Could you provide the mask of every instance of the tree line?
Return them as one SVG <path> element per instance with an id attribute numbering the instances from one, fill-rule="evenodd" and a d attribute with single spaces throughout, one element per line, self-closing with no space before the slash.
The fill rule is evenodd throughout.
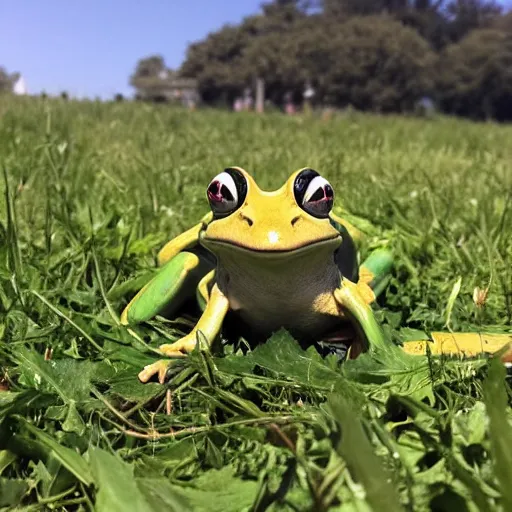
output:
<path id="1" fill-rule="evenodd" d="M 512 11 L 506 11 L 493 0 L 271 0 L 261 5 L 261 13 L 246 17 L 239 25 L 226 25 L 189 46 L 183 65 L 177 70 L 167 70 L 162 56 L 154 55 L 140 59 L 130 80 L 140 98 L 166 101 L 176 99 L 192 106 L 199 99 L 208 105 L 231 105 L 248 87 L 253 89 L 257 78 L 265 81 L 265 97 L 277 107 L 290 100 L 300 105 L 306 86 L 314 89 L 313 104 L 338 108 L 350 107 L 363 111 L 407 113 L 416 110 L 428 97 L 442 112 L 477 119 L 494 119 L 505 121 L 512 119 Z M 0 92 L 11 90 L 19 75 L 0 68 Z"/>
<path id="2" fill-rule="evenodd" d="M 315 89 L 314 103 L 340 108 L 351 107 L 364 111 L 389 112 L 411 112 L 423 98 L 431 98 L 443 112 L 478 119 L 494 118 L 500 120 L 512 120 L 512 13 L 505 11 L 493 0 L 274 0 L 262 5 L 262 13 L 245 18 L 239 25 L 226 25 L 189 46 L 185 60 L 177 72 L 180 76 L 195 78 L 202 102 L 214 105 L 230 103 L 258 78 L 264 78 L 267 99 L 279 106 L 290 96 L 300 103 L 306 83 Z M 158 73 L 163 65 L 161 57 L 150 57 L 139 62 L 138 69 L 146 63 Z"/>

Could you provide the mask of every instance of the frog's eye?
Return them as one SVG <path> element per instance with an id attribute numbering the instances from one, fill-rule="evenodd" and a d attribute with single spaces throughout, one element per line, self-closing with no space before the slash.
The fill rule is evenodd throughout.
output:
<path id="1" fill-rule="evenodd" d="M 295 197 L 299 206 L 314 217 L 321 218 L 327 218 L 332 208 L 334 200 L 334 192 L 332 187 L 329 182 L 315 171 L 311 169 L 306 169 L 297 176 L 295 187 Z"/>
<path id="2" fill-rule="evenodd" d="M 207 190 L 208 199 L 213 213 L 220 216 L 229 215 L 239 207 L 245 199 L 247 191 L 247 186 L 245 178 L 237 169 L 226 169 L 225 171 L 217 175 L 210 183 Z"/>

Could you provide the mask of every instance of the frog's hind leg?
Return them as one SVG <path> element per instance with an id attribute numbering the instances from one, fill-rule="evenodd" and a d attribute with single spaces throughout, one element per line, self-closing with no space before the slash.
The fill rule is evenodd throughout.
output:
<path id="1" fill-rule="evenodd" d="M 352 321 L 352 325 L 355 329 L 355 335 L 349 349 L 348 356 L 353 359 L 366 350 L 372 348 L 383 349 L 388 345 L 376 320 L 370 305 L 385 289 L 389 282 L 393 265 L 393 253 L 386 248 L 380 248 L 371 252 L 360 267 L 357 283 L 354 284 L 347 279 L 342 279 L 342 286 L 335 293 L 337 300 Z"/>
<path id="2" fill-rule="evenodd" d="M 393 255 L 391 251 L 385 248 L 380 248 L 371 252 L 361 265 L 359 269 L 359 278 L 358 283 L 363 283 L 369 286 L 375 298 L 379 296 L 385 289 L 389 282 L 394 262 Z"/>
<path id="3" fill-rule="evenodd" d="M 388 284 L 393 264 L 393 256 L 390 250 L 382 248 L 373 251 L 366 259 L 353 277 L 343 274 L 340 286 L 334 293 L 341 314 L 350 321 L 325 339 L 324 344 L 329 351 L 338 351 L 341 355 L 343 346 L 349 346 L 348 354 L 349 358 L 356 358 L 360 353 L 372 348 L 384 348 L 388 345 L 374 316 L 371 305 Z"/>
<path id="4" fill-rule="evenodd" d="M 334 292 L 334 296 L 340 310 L 340 314 L 351 322 L 355 336 L 353 341 L 350 346 L 350 357 L 353 358 L 366 350 L 381 349 L 385 350 L 390 346 L 383 333 L 374 315 L 368 299 L 364 294 L 359 283 L 355 283 L 346 278 L 342 278 L 340 286 Z"/>
<path id="5" fill-rule="evenodd" d="M 212 262 L 191 251 L 183 251 L 171 258 L 158 272 L 137 294 L 126 307 L 121 316 L 121 323 L 125 325 L 132 325 L 147 321 L 163 311 L 169 314 L 176 312 L 187 300 L 194 297 L 196 288 L 201 279 L 212 269 Z"/>

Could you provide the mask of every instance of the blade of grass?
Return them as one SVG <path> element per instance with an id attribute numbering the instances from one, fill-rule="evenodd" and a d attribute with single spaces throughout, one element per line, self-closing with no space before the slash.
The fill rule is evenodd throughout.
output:
<path id="1" fill-rule="evenodd" d="M 508 405 L 508 398 L 506 388 L 506 370 L 498 357 L 492 359 L 489 365 L 489 372 L 483 386 L 484 390 L 484 401 L 490 421 L 489 428 L 493 457 L 493 463 L 496 476 L 500 484 L 504 505 L 504 510 L 512 510 L 512 488 L 511 484 L 512 480 L 512 427 L 509 422 L 507 413 L 510 409 Z"/>
<path id="2" fill-rule="evenodd" d="M 103 348 L 95 342 L 93 338 L 73 321 L 73 320 L 53 305 L 44 297 L 34 290 L 30 291 L 34 295 L 58 316 L 63 319 L 75 328 L 84 338 L 88 340 L 93 347 L 100 352 L 103 352 Z"/>

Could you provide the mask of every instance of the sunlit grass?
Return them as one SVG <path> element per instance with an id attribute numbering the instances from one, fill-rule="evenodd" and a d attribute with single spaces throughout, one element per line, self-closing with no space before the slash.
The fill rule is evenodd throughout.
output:
<path id="1" fill-rule="evenodd" d="M 395 248 L 398 260 L 391 283 L 375 313 L 394 342 L 411 336 L 411 329 L 426 331 L 443 329 L 448 317 L 453 330 L 510 331 L 512 319 L 512 127 L 471 123 L 445 118 L 429 120 L 349 115 L 326 121 L 316 118 L 184 110 L 135 104 L 105 104 L 21 99 L 0 101 L 0 162 L 5 172 L 0 210 L 0 360 L 4 372 L 0 394 L 0 507 L 46 503 L 67 509 L 130 510 L 266 510 L 327 510 L 352 510 L 366 500 L 398 511 L 397 495 L 406 509 L 423 510 L 453 506 L 497 510 L 511 459 L 497 437 L 507 431 L 502 401 L 491 399 L 491 431 L 487 427 L 482 388 L 488 362 L 401 361 L 363 357 L 340 370 L 334 360 L 323 360 L 310 350 L 306 355 L 283 333 L 245 357 L 226 347 L 226 357 L 197 354 L 178 364 L 169 386 L 139 384 L 136 373 L 156 356 L 149 349 L 191 327 L 190 317 L 138 327 L 133 336 L 118 324 L 122 307 L 155 268 L 157 252 L 165 242 L 199 220 L 208 208 L 204 190 L 212 177 L 227 166 L 236 165 L 250 171 L 263 188 L 277 188 L 298 168 L 310 166 L 322 173 L 335 187 L 336 203 L 376 225 L 362 251 L 385 240 Z M 473 289 L 491 287 L 483 309 L 473 303 Z M 503 376 L 496 368 L 486 390 L 498 386 Z M 351 429 L 354 445 L 344 442 L 344 425 Z M 461 288 L 450 303 L 450 294 L 461 277 Z"/>

